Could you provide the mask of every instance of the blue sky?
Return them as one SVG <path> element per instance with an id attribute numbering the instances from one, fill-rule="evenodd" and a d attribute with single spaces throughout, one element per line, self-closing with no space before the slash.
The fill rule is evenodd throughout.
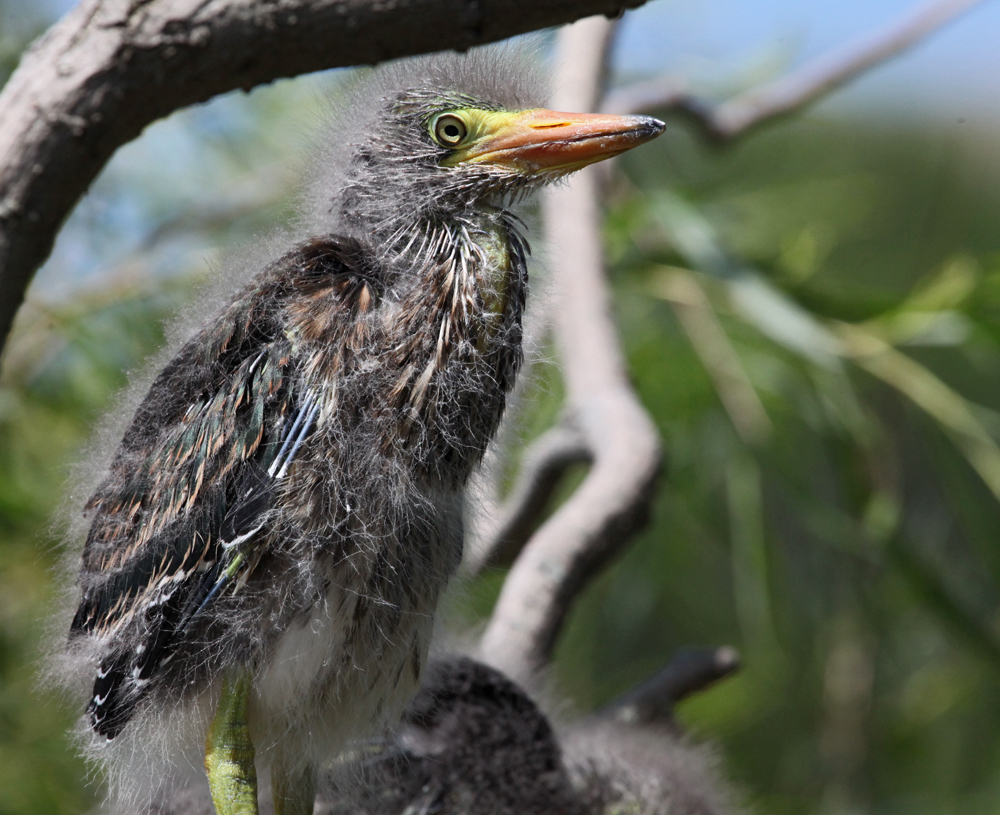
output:
<path id="1" fill-rule="evenodd" d="M 799 64 L 835 48 L 851 39 L 885 26 L 921 4 L 917 0 L 686 0 L 657 0 L 627 16 L 618 62 L 634 71 L 658 68 L 706 83 L 747 75 L 756 68 L 761 72 Z M 944 107 L 949 114 L 980 112 L 1000 122 L 1000 1 L 988 0 L 964 14 L 907 53 L 882 66 L 838 94 L 834 104 L 858 106 Z"/>

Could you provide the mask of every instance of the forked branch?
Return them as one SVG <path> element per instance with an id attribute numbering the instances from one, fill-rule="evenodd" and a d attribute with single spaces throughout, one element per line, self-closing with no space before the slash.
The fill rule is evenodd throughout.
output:
<path id="1" fill-rule="evenodd" d="M 558 300 L 553 311 L 554 332 L 567 390 L 568 414 L 580 432 L 594 462 L 584 482 L 528 542 L 511 569 L 480 645 L 483 657 L 519 681 L 531 683 L 546 666 L 569 609 L 586 584 L 626 547 L 646 520 L 660 462 L 659 434 L 631 387 L 612 315 L 610 295 L 604 276 L 597 178 L 587 169 L 577 174 L 568 185 L 548 191 L 543 202 L 543 215 L 549 247 L 553 289 Z M 614 24 L 594 18 L 563 30 L 559 42 L 558 95 L 552 104 L 556 109 L 593 110 L 599 101 L 604 61 Z"/>

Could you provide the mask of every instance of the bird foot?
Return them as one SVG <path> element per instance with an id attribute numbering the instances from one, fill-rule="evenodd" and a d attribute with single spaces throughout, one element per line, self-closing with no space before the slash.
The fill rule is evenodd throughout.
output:
<path id="1" fill-rule="evenodd" d="M 247 716 L 250 687 L 250 675 L 242 672 L 236 679 L 228 678 L 224 681 L 216 714 L 209 729 L 206 741 L 205 766 L 213 801 L 217 815 L 258 815 L 257 778 L 254 760 L 255 750 L 250 737 Z"/>

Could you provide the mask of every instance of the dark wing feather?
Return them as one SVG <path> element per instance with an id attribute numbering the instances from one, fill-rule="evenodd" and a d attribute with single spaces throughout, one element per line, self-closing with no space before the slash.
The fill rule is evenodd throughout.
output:
<path id="1" fill-rule="evenodd" d="M 191 340 L 158 376 L 125 435 L 108 477 L 86 506 L 95 513 L 83 554 L 83 599 L 71 626 L 70 638 L 89 633 L 106 640 L 110 647 L 98 671 L 88 711 L 93 729 L 111 739 L 127 724 L 151 677 L 172 658 L 178 643 L 199 615 L 232 582 L 257 562 L 259 538 L 275 489 L 312 429 L 319 403 L 312 393 L 294 393 L 296 362 L 287 330 L 290 297 L 320 289 L 353 290 L 343 282 L 353 280 L 361 249 L 341 241 L 316 241 L 281 259 L 225 310 L 222 317 Z"/>

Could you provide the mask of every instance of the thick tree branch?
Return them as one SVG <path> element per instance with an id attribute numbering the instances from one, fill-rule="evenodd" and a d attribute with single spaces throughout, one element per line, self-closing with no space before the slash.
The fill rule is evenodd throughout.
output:
<path id="1" fill-rule="evenodd" d="M 771 82 L 750 90 L 726 102 L 716 105 L 688 93 L 671 80 L 646 83 L 623 89 L 609 96 L 604 106 L 607 111 L 624 113 L 671 109 L 687 117 L 711 140 L 722 142 L 731 140 L 766 122 L 800 110 L 869 70 L 904 52 L 983 0 L 929 0 L 880 31 L 862 36 L 847 45 Z"/>
<path id="2" fill-rule="evenodd" d="M 658 433 L 632 390 L 611 313 L 610 295 L 605 282 L 596 176 L 587 169 L 577 174 L 567 186 L 548 191 L 542 204 L 550 250 L 554 294 L 560 299 L 553 313 L 554 329 L 568 394 L 568 411 L 591 452 L 594 462 L 584 482 L 558 511 L 535 533 L 511 569 L 481 644 L 483 657 L 521 682 L 531 682 L 547 664 L 570 606 L 588 581 L 624 548 L 646 520 L 660 461 Z M 595 110 L 600 95 L 600 74 L 613 27 L 608 21 L 594 19 L 564 30 L 559 37 L 561 62 L 553 108 Z"/>
<path id="3" fill-rule="evenodd" d="M 175 110 L 238 88 L 247 89 L 276 79 L 339 66 L 374 63 L 395 57 L 450 48 L 461 49 L 595 14 L 616 14 L 645 0 L 400 0 L 390 3 L 361 0 L 84 0 L 30 48 L 0 95 L 0 342 L 5 338 L 32 274 L 48 255 L 59 226 L 116 149 L 139 134 L 145 126 Z"/>

